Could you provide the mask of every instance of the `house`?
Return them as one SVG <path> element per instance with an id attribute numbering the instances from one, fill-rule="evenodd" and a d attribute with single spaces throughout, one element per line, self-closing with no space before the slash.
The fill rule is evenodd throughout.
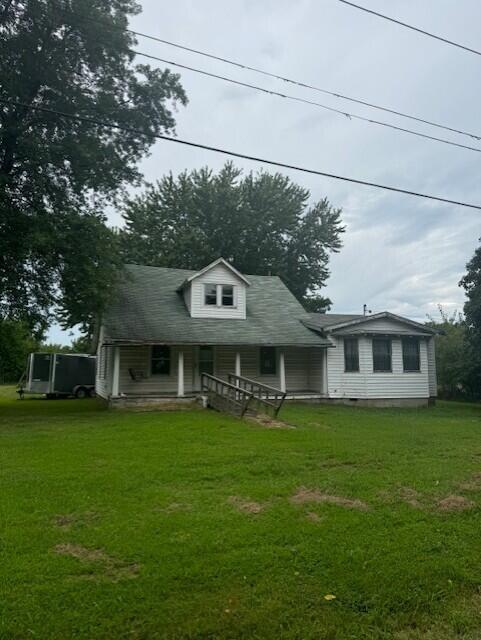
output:
<path id="1" fill-rule="evenodd" d="M 308 313 L 277 276 L 243 275 L 221 257 L 199 271 L 134 265 L 128 265 L 123 283 L 102 319 L 98 331 L 96 392 L 114 406 L 151 401 L 192 399 L 201 393 L 201 375 L 205 373 L 226 381 L 229 373 L 257 381 L 287 393 L 287 397 L 315 401 L 343 401 L 424 404 L 437 393 L 434 359 L 434 331 L 418 323 L 387 313 L 364 316 Z"/>

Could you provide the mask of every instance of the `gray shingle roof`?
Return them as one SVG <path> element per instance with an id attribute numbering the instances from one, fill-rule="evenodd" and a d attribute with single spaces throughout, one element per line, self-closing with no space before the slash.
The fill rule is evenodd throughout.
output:
<path id="1" fill-rule="evenodd" d="M 364 316 L 359 314 L 353 314 L 317 313 L 308 313 L 310 322 L 320 327 L 327 327 L 341 323 L 364 318 Z"/>
<path id="2" fill-rule="evenodd" d="M 191 318 L 182 297 L 177 291 L 184 281 L 195 272 L 186 270 L 134 265 L 126 265 L 126 278 L 119 288 L 117 296 L 103 317 L 104 341 L 130 343 L 262 345 L 283 346 L 291 345 L 306 346 L 330 346 L 330 342 L 305 326 L 302 321 L 309 321 L 309 315 L 277 276 L 247 276 L 251 285 L 246 289 L 247 301 L 247 316 L 245 320 L 231 319 Z"/>

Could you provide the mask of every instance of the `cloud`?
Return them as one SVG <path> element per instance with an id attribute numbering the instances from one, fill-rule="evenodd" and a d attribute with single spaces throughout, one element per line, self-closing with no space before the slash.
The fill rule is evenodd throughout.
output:
<path id="1" fill-rule="evenodd" d="M 143 13 L 133 19 L 133 28 L 292 78 L 481 134 L 481 112 L 479 108 L 479 60 L 474 56 L 334 2 L 277 0 L 232 2 L 181 0 L 167 4 L 152 0 L 141 0 Z M 190 101 L 177 115 L 177 133 L 182 138 L 342 175 L 481 204 L 478 154 L 400 133 L 224 83 L 185 71 L 180 74 Z M 291 171 L 284 172 L 311 192 L 313 201 L 325 196 L 335 205 L 342 207 L 347 230 L 343 250 L 331 260 L 331 277 L 325 293 L 334 301 L 334 310 L 359 312 L 366 301 L 373 310 L 387 309 L 420 319 L 435 311 L 438 304 L 461 309 L 464 296 L 457 283 L 481 236 L 481 212 Z M 476 141 L 261 76 L 139 38 L 138 49 L 238 79 L 329 104 L 335 107 L 477 146 Z M 465 0 L 462 11 L 451 0 L 404 0 L 391 10 L 401 19 L 474 46 L 479 38 L 481 4 L 475 0 Z M 141 165 L 146 178 L 153 182 L 169 171 L 174 173 L 207 165 L 218 170 L 227 157 L 159 141 Z M 254 162 L 235 160 L 246 171 L 261 168 Z M 370 8 L 382 11 L 387 7 L 383 0 L 370 0 Z M 118 216 L 112 215 L 112 222 L 118 225 Z"/>

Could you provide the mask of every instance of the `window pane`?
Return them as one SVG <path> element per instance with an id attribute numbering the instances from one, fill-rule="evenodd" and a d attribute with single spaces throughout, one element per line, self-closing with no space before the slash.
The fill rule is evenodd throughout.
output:
<path id="1" fill-rule="evenodd" d="M 170 347 L 166 346 L 161 346 L 157 345 L 152 347 L 151 369 L 151 373 L 155 374 L 170 375 Z"/>
<path id="2" fill-rule="evenodd" d="M 358 340 L 354 338 L 344 339 L 344 347 L 345 369 L 346 372 L 359 372 L 359 359 Z"/>
<path id="3" fill-rule="evenodd" d="M 205 305 L 214 305 L 214 307 L 217 303 L 217 289 L 216 285 L 206 284 L 205 287 Z"/>
<path id="4" fill-rule="evenodd" d="M 420 363 L 419 340 L 416 338 L 405 338 L 402 340 L 403 356 L 403 365 L 404 371 L 420 371 Z"/>
<path id="5" fill-rule="evenodd" d="M 273 347 L 260 347 L 260 374 L 265 375 L 276 375 L 276 349 Z"/>
<path id="6" fill-rule="evenodd" d="M 391 363 L 391 340 L 384 338 L 376 338 L 372 340 L 373 356 L 373 371 L 381 371 L 390 372 L 392 368 Z"/>
<path id="7" fill-rule="evenodd" d="M 222 288 L 222 306 L 233 306 L 234 304 L 234 295 L 233 286 L 231 285 L 223 285 Z"/>

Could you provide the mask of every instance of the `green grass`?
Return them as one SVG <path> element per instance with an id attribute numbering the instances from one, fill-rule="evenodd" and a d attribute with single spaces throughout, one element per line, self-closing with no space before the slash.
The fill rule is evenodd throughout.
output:
<path id="1" fill-rule="evenodd" d="M 12 389 L 0 390 L 0 516 L 2 540 L 0 566 L 0 637 L 7 639 L 172 639 L 413 639 L 481 638 L 481 483 L 472 480 L 481 470 L 481 406 L 440 402 L 436 408 L 413 410 L 382 410 L 300 405 L 285 406 L 282 417 L 296 429 L 269 429 L 209 411 L 156 412 L 106 411 L 97 400 L 15 400 Z M 365 502 L 369 508 L 364 510 L 325 503 L 296 504 L 289 499 L 302 487 Z M 438 501 L 454 493 L 474 502 L 474 507 L 460 512 L 439 510 Z M 263 508 L 259 513 L 245 513 L 241 501 L 258 502 Z M 335 594 L 336 600 L 326 601 L 325 594 Z"/>

